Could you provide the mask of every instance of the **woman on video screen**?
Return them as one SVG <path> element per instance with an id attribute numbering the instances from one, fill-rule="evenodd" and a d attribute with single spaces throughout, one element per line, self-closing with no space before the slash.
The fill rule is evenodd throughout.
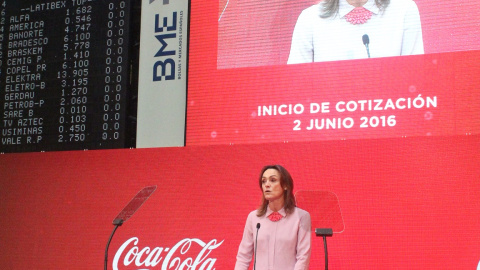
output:
<path id="1" fill-rule="evenodd" d="M 293 34 L 288 64 L 340 60 L 420 54 L 424 53 L 420 15 L 416 4 L 411 0 L 325 0 L 304 10 L 298 18 Z"/>

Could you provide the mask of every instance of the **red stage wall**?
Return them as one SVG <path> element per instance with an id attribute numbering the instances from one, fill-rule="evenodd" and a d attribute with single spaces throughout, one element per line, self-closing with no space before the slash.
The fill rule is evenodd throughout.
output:
<path id="1" fill-rule="evenodd" d="M 359 140 L 217 146 L 197 146 L 178 148 L 9 154 L 0 156 L 1 229 L 0 269 L 98 269 L 102 268 L 105 245 L 113 227 L 111 221 L 141 187 L 158 184 L 158 189 L 130 220 L 118 229 L 110 248 L 109 269 L 203 269 L 232 269 L 247 214 L 258 206 L 260 195 L 257 179 L 260 168 L 268 163 L 280 163 L 290 170 L 295 180 L 295 190 L 329 190 L 337 195 L 344 220 L 345 230 L 328 239 L 330 269 L 474 269 L 480 259 L 479 241 L 480 229 L 479 179 L 480 171 L 480 136 L 426 137 L 397 139 Z M 158 265 L 145 265 L 147 253 L 140 255 L 136 266 L 135 255 L 145 248 L 163 247 Z M 323 247 L 321 239 L 314 238 L 311 269 L 323 269 Z M 186 247 L 182 241 L 188 237 L 219 246 L 203 254 L 197 241 Z M 181 263 L 192 264 L 200 253 L 201 263 L 195 267 L 177 267 Z M 178 243 L 182 245 L 185 255 L 173 247 Z M 126 242 L 134 237 L 138 238 L 136 245 Z M 128 246 L 117 254 L 124 242 Z M 116 254 L 119 260 L 112 267 Z"/>

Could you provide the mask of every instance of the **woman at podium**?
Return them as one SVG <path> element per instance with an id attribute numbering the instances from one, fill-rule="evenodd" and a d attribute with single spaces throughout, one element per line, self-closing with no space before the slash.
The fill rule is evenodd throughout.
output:
<path id="1" fill-rule="evenodd" d="M 236 259 L 235 270 L 247 270 L 252 262 L 253 259 L 254 268 L 261 270 L 273 269 L 278 270 L 304 270 L 309 269 L 309 265 L 311 250 L 311 221 L 310 214 L 304 210 L 296 207 L 295 200 L 293 193 L 293 180 L 289 172 L 283 167 L 279 165 L 268 165 L 261 170 L 259 181 L 262 202 L 258 209 L 250 213 L 247 218 L 242 240 L 240 244 Z"/>

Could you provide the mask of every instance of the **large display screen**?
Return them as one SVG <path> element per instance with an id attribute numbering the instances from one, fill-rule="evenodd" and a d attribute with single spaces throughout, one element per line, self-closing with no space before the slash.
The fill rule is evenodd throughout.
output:
<path id="1" fill-rule="evenodd" d="M 383 39 L 390 38 L 392 42 L 389 47 L 394 47 L 398 44 L 407 44 L 395 37 L 396 32 L 407 33 L 412 30 L 403 31 L 408 25 L 415 30 L 416 43 L 423 42 L 423 50 L 426 54 L 474 50 L 479 50 L 478 37 L 480 33 L 478 26 L 478 4 L 473 2 L 466 2 L 453 7 L 445 5 L 435 4 L 425 0 L 405 1 L 392 0 L 383 12 L 379 11 L 363 24 L 350 25 L 337 23 L 343 18 L 330 18 L 324 22 L 306 21 L 313 24 L 320 23 L 319 27 L 315 28 L 319 33 L 319 38 L 325 48 L 330 48 L 329 55 L 335 54 L 336 50 L 328 45 L 351 51 L 358 47 L 364 55 L 364 59 L 368 57 L 362 38 L 364 34 L 369 35 L 371 57 L 378 56 L 377 50 L 386 50 L 389 44 Z M 302 27 L 301 13 L 317 9 L 320 16 L 321 1 L 309 1 L 305 0 L 295 1 L 276 0 L 267 4 L 257 1 L 220 0 L 218 12 L 218 34 L 217 65 L 218 69 L 225 69 L 243 67 L 279 65 L 287 64 L 292 43 L 294 29 L 298 21 L 298 28 Z M 409 12 L 417 16 L 410 20 L 414 26 L 407 24 Z M 338 16 L 345 15 L 349 8 L 345 7 L 347 11 L 340 10 Z M 365 6 L 375 5 L 375 1 L 370 1 Z M 332 56 L 329 61 L 339 60 Z M 418 30 L 421 35 L 417 37 Z M 404 50 L 404 54 L 410 53 Z"/>
<path id="2" fill-rule="evenodd" d="M 125 147 L 125 128 L 127 88 L 129 81 L 130 0 L 93 1 L 89 0 L 59 1 L 46 2 L 42 0 L 1 0 L 0 5 L 0 105 L 1 137 L 0 152 L 44 151 L 53 150 L 116 148 Z"/>
<path id="3" fill-rule="evenodd" d="M 479 106 L 480 64 L 476 60 L 480 55 L 477 3 L 471 2 L 459 4 L 454 7 L 424 1 L 392 0 L 386 8 L 378 8 L 373 0 L 364 5 L 376 12 L 362 24 L 346 23 L 346 1 L 340 1 L 338 14 L 322 20 L 321 4 L 314 1 L 277 1 L 267 2 L 230 0 L 219 2 L 216 8 L 196 2 L 192 2 L 191 49 L 188 98 L 187 145 L 253 143 L 294 141 L 327 140 L 478 134 L 480 130 Z M 367 35 L 368 45 L 363 39 Z"/>

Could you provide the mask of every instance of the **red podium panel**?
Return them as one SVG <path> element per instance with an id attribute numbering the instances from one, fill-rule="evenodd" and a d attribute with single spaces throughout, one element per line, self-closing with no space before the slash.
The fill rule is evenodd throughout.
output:
<path id="1" fill-rule="evenodd" d="M 337 196 L 333 192 L 318 190 L 300 190 L 295 193 L 295 195 L 297 206 L 309 212 L 311 216 L 312 224 L 312 231 L 316 228 L 332 228 L 333 233 L 341 233 L 344 229 L 344 224 L 342 215 Z"/>
<path id="2" fill-rule="evenodd" d="M 151 195 L 156 189 L 158 187 L 156 185 L 152 186 L 148 186 L 139 191 L 135 196 L 123 209 L 112 222 L 115 224 L 121 220 L 122 223 L 128 220 L 141 206 Z"/>

